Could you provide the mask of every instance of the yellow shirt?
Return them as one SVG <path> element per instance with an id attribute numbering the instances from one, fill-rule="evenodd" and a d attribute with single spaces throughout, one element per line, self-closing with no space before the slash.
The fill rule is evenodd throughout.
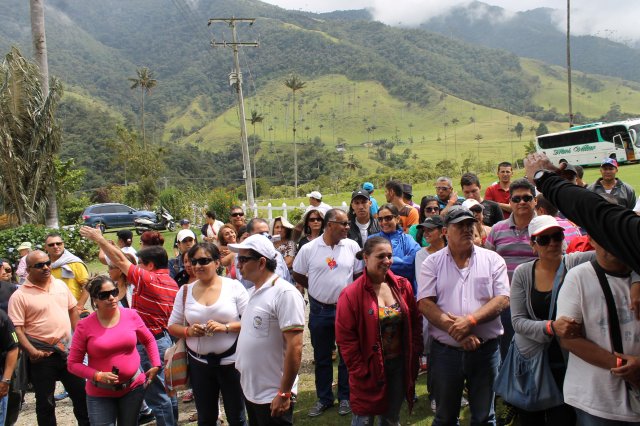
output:
<path id="1" fill-rule="evenodd" d="M 65 282 L 74 297 L 78 300 L 82 292 L 83 287 L 87 282 L 89 278 L 88 270 L 84 264 L 80 262 L 75 262 L 64 265 L 64 268 L 69 268 L 73 274 L 73 278 L 63 278 L 62 273 L 63 267 L 52 269 L 52 276 Z"/>

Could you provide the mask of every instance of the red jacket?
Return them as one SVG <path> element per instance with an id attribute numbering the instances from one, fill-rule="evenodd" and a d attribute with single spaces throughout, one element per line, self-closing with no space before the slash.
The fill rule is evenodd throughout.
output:
<path id="1" fill-rule="evenodd" d="M 387 411 L 387 391 L 384 367 L 384 362 L 378 317 L 378 302 L 369 281 L 368 275 L 365 273 L 342 291 L 338 299 L 335 325 L 336 329 L 336 341 L 349 373 L 350 399 L 353 412 L 360 415 L 381 415 Z M 411 285 L 407 279 L 396 275 L 389 271 L 387 277 L 387 282 L 400 306 L 403 320 L 404 372 L 405 395 L 410 412 L 413 406 L 414 387 L 418 372 L 420 354 L 423 347 L 421 319 L 413 293 Z"/>

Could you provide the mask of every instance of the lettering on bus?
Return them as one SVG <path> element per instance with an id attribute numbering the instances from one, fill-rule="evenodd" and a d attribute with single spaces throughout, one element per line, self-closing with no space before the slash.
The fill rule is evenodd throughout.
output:
<path id="1" fill-rule="evenodd" d="M 553 154 L 553 155 L 557 155 L 570 154 L 571 152 L 571 150 L 566 148 L 561 148 L 559 149 L 554 149 Z"/>
<path id="2" fill-rule="evenodd" d="M 583 145 L 581 146 L 577 146 L 573 148 L 573 151 L 576 152 L 584 152 L 593 151 L 597 148 L 593 145 Z"/>

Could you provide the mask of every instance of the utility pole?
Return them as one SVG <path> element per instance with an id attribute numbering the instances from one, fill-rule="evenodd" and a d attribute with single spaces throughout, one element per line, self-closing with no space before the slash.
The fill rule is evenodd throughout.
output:
<path id="1" fill-rule="evenodd" d="M 250 26 L 255 22 L 255 18 L 232 18 L 214 18 L 208 20 L 208 25 L 217 22 L 225 22 L 232 30 L 232 42 L 216 42 L 212 40 L 211 45 L 214 47 L 220 46 L 225 47 L 231 47 L 233 50 L 234 70 L 229 76 L 230 84 L 235 87 L 238 99 L 238 105 L 240 117 L 241 141 L 243 160 L 244 175 L 247 199 L 249 209 L 253 209 L 254 203 L 254 198 L 252 172 L 250 162 L 246 125 L 243 94 L 242 89 L 242 75 L 240 70 L 239 57 L 239 47 L 257 47 L 260 45 L 256 42 L 237 42 L 236 23 L 241 22 L 249 23 Z"/>
<path id="2" fill-rule="evenodd" d="M 572 127 L 573 125 L 572 100 L 572 89 L 571 66 L 570 43 L 570 0 L 567 0 L 567 30 L 566 35 L 567 61 L 568 101 L 569 122 L 569 126 Z"/>

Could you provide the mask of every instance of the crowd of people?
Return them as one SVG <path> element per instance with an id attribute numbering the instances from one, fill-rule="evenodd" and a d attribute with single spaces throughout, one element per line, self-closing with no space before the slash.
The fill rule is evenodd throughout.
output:
<path id="1" fill-rule="evenodd" d="M 169 256 L 162 234 L 149 230 L 140 237 L 140 250 L 133 249 L 133 233 L 118 230 L 116 243 L 106 239 L 98 228 L 82 227 L 79 234 L 98 245 L 106 273 L 90 277 L 85 263 L 66 249 L 61 234 L 51 233 L 41 242 L 25 242 L 18 247 L 21 257 L 16 267 L 4 260 L 0 274 L 0 424 L 16 424 L 25 390 L 34 390 L 38 425 L 56 425 L 55 400 L 69 395 L 78 425 L 178 424 L 178 400 L 164 378 L 164 355 L 177 339 L 185 339 L 191 390 L 182 396 L 184 401 L 194 400 L 197 413 L 189 419 L 205 426 L 220 423 L 222 408 L 229 425 L 293 425 L 305 326 L 311 334 L 316 399 L 306 415 L 317 418 L 336 405 L 339 416 L 351 415 L 351 425 L 399 425 L 402 405 L 411 411 L 417 400 L 415 389 L 421 371 L 425 373 L 433 425 L 458 425 L 461 406 L 469 405 L 471 425 L 509 424 L 516 415 L 521 425 L 640 425 L 640 284 L 639 239 L 640 219 L 634 189 L 618 178 L 615 158 L 601 161 L 601 178 L 588 187 L 582 180 L 582 169 L 569 164 L 553 165 L 543 155 L 527 158 L 526 178 L 514 180 L 511 163 L 499 163 L 496 181 L 483 191 L 479 178 L 470 172 L 461 176 L 458 192 L 449 176 L 436 178 L 433 192 L 414 204 L 412 184 L 386 181 L 381 199 L 374 199 L 375 185 L 367 181 L 353 191 L 348 212 L 327 205 L 319 191 L 308 193 L 310 204 L 297 224 L 285 217 L 247 219 L 242 208 L 234 205 L 229 212 L 206 212 L 204 225 L 195 233 L 188 220 L 183 220 Z M 533 394 L 526 404 L 501 387 L 499 378 L 515 356 L 531 360 L 542 353 L 552 386 L 559 398 L 549 402 Z M 54 395 L 57 381 L 64 385 L 65 396 Z M 227 224 L 216 218 L 228 215 Z M 496 401 L 503 407 L 497 416 Z"/>

